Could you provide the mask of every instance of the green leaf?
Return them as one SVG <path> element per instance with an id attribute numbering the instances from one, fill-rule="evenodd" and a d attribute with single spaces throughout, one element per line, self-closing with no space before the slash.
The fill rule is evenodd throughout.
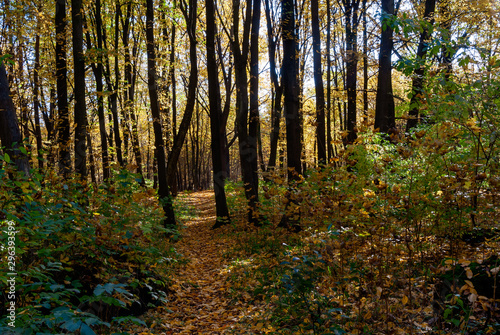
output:
<path id="1" fill-rule="evenodd" d="M 4 160 L 6 163 L 10 163 L 11 161 L 10 157 L 7 152 L 6 154 L 5 152 L 4 159 Z"/>
<path id="2" fill-rule="evenodd" d="M 105 292 L 105 288 L 101 285 L 99 284 L 94 290 L 94 295 L 98 296 Z"/>
<path id="3" fill-rule="evenodd" d="M 85 335 L 96 335 L 96 334 L 87 324 L 83 323 L 80 328 L 80 334 Z"/>

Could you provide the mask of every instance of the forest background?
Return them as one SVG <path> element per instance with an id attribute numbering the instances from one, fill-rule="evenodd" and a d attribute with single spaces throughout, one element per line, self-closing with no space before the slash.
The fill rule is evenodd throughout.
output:
<path id="1" fill-rule="evenodd" d="M 256 300 L 270 300 L 256 333 L 283 328 L 290 333 L 460 332 L 493 333 L 499 329 L 497 296 L 499 191 L 500 9 L 496 1 L 414 0 L 303 0 L 204 1 L 58 0 L 53 2 L 4 0 L 0 5 L 0 135 L 2 141 L 0 197 L 4 247 L 8 245 L 8 225 L 18 228 L 15 249 L 18 294 L 15 299 L 20 332 L 78 331 L 86 334 L 124 324 L 145 322 L 130 313 L 169 303 L 169 274 L 186 259 L 176 252 L 175 241 L 182 239 L 184 191 L 215 190 L 214 226 L 238 237 L 227 257 L 250 258 L 263 253 L 273 260 L 258 257 L 257 285 L 244 288 L 247 262 L 237 262 L 232 292 L 247 289 Z M 3 247 L 1 280 L 8 287 L 9 253 Z M 11 298 L 4 290 L 3 316 Z"/>

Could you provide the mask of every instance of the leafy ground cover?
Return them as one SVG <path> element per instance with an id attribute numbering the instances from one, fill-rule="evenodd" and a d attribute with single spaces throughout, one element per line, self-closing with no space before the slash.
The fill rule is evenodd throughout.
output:
<path id="1" fill-rule="evenodd" d="M 441 100 L 439 107 L 446 118 L 438 118 L 407 135 L 394 134 L 390 139 L 363 129 L 356 142 L 321 169 L 307 171 L 302 179 L 291 185 L 287 184 L 284 170 L 263 176 L 267 181 L 261 187 L 259 214 L 262 226 L 257 228 L 246 223 L 246 203 L 241 185 L 229 184 L 227 188 L 232 224 L 212 230 L 215 221 L 213 197 L 210 192 L 182 193 L 175 201 L 176 212 L 182 224 L 178 231 L 165 230 L 161 225 L 162 216 L 155 192 L 141 187 L 133 174 L 117 170 L 110 183 L 98 187 L 74 181 L 64 181 L 52 174 L 13 178 L 8 164 L 1 172 L 0 203 L 2 224 L 12 221 L 19 232 L 16 237 L 17 311 L 18 333 L 29 334 L 79 333 L 86 334 L 394 334 L 495 334 L 500 331 L 498 284 L 500 237 L 500 146 L 498 97 L 491 91 L 491 98 L 486 106 L 465 105 L 459 110 L 455 101 Z M 277 227 L 287 210 L 300 215 L 301 232 L 293 233 Z M 482 94 L 481 87 L 456 86 L 455 90 L 467 90 Z M 11 331 L 4 317 L 0 322 L 1 332 Z M 0 281 L 7 285 L 7 271 L 2 267 Z M 6 266 L 6 251 L 2 250 L 2 266 Z M 2 234 L 1 245 L 6 245 L 8 235 Z M 5 289 L 1 297 L 7 301 Z"/>

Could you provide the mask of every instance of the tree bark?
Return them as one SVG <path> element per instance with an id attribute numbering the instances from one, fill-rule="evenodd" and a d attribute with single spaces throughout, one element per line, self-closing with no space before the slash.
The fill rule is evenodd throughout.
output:
<path id="1" fill-rule="evenodd" d="M 300 138 L 301 129 L 299 109 L 299 90 L 298 75 L 297 52 L 297 45 L 294 8 L 294 0 L 282 0 L 282 34 L 283 44 L 282 83 L 284 91 L 284 102 L 286 126 L 288 173 L 288 177 L 290 181 L 299 179 L 299 175 L 302 174 L 301 161 L 302 144 Z"/>
<path id="2" fill-rule="evenodd" d="M 252 19 L 252 7 L 247 4 L 243 27 L 242 39 L 240 46 L 239 33 L 239 22 L 240 0 L 233 0 L 233 14 L 232 39 L 231 44 L 234 57 L 235 71 L 235 80 L 237 93 L 236 104 L 236 125 L 239 142 L 239 150 L 243 184 L 244 184 L 245 194 L 249 206 L 248 219 L 250 223 L 257 224 L 256 210 L 258 201 L 258 190 L 257 167 L 258 162 L 257 143 L 257 137 L 258 111 L 256 116 L 252 116 L 257 120 L 253 120 L 251 115 L 249 119 L 249 100 L 247 68 L 250 43 L 250 35 Z M 249 124 L 252 124 L 251 130 Z"/>
<path id="3" fill-rule="evenodd" d="M 346 34 L 346 79 L 345 83 L 347 94 L 347 112 L 346 129 L 348 132 L 347 139 L 347 143 L 353 144 L 357 137 L 357 70 L 358 64 L 357 41 L 357 32 L 359 23 L 358 14 L 360 0 L 342 0 L 344 5 L 345 17 L 346 22 L 345 26 Z"/>
<path id="4" fill-rule="evenodd" d="M 74 79 L 74 95 L 75 99 L 74 112 L 75 131 L 74 154 L 74 158 L 75 172 L 79 174 L 84 181 L 87 176 L 87 150 L 86 143 L 87 139 L 86 132 L 87 134 L 86 96 L 85 73 L 85 60 L 83 52 L 83 33 L 82 0 L 72 0 L 72 18 L 73 40 Z"/>
<path id="5" fill-rule="evenodd" d="M 395 131 L 395 109 L 392 85 L 392 69 L 391 58 L 393 47 L 393 30 L 391 26 L 391 20 L 394 13 L 394 0 L 382 0 L 382 28 L 380 48 L 379 59 L 379 69 L 376 100 L 375 121 L 375 129 L 382 133 L 389 134 Z"/>
<path id="6" fill-rule="evenodd" d="M 409 118 L 407 122 L 406 131 L 408 131 L 414 127 L 419 123 L 419 108 L 421 104 L 423 91 L 425 68 L 424 64 L 427 52 L 427 42 L 430 36 L 430 28 L 434 22 L 434 17 L 433 19 L 436 4 L 436 0 L 426 0 L 425 3 L 424 15 L 422 24 L 423 28 L 421 33 L 416 56 L 417 66 L 414 71 L 412 81 L 412 94 L 410 102 Z"/>
<path id="7" fill-rule="evenodd" d="M 268 47 L 270 73 L 270 77 L 273 91 L 271 111 L 271 123 L 270 146 L 270 152 L 267 172 L 273 171 L 276 166 L 278 144 L 280 128 L 280 123 L 282 108 L 281 100 L 283 91 L 282 86 L 279 82 L 276 65 L 276 54 L 277 42 L 273 33 L 273 26 L 271 20 L 271 13 L 269 0 L 265 0 Z"/>
<path id="8" fill-rule="evenodd" d="M 35 62 L 33 74 L 33 80 L 34 84 L 33 91 L 34 118 L 35 124 L 35 135 L 37 146 L 38 169 L 43 170 L 44 166 L 44 161 L 42 152 L 43 148 L 42 136 L 40 122 L 40 79 L 39 75 L 40 67 L 40 36 L 37 34 L 35 38 Z"/>
<path id="9" fill-rule="evenodd" d="M 8 82 L 6 70 L 4 64 L 0 64 L 0 137 L 1 143 L 5 148 L 5 152 L 15 164 L 18 171 L 22 172 L 25 176 L 29 176 L 29 168 L 30 170 L 28 159 L 19 149 L 20 145 L 22 142 L 22 135 L 17 120 L 16 114 L 10 93 L 9 82 Z"/>
<path id="10" fill-rule="evenodd" d="M 294 0 L 282 0 L 281 24 L 282 30 L 283 50 L 282 75 L 282 83 L 284 91 L 284 103 L 286 126 L 287 152 L 288 182 L 290 186 L 287 195 L 287 202 L 285 212 L 278 226 L 297 231 L 300 230 L 300 207 L 294 196 L 295 191 L 293 185 L 294 181 L 299 181 L 302 173 L 301 156 L 302 151 L 301 134 L 301 120 L 299 110 L 299 85 L 298 81 L 297 42 L 294 10 Z"/>
<path id="11" fill-rule="evenodd" d="M 315 82 L 316 102 L 316 133 L 317 151 L 318 165 L 323 167 L 326 162 L 327 155 L 326 150 L 325 117 L 325 104 L 324 91 L 322 67 L 321 40 L 319 22 L 319 17 L 318 0 L 311 0 L 311 22 L 312 26 L 313 48 L 314 81 Z"/>
<path id="12" fill-rule="evenodd" d="M 166 171 L 166 160 L 163 135 L 161 119 L 156 80 L 156 60 L 154 36 L 154 19 L 153 0 L 146 0 L 146 32 L 147 48 L 148 70 L 148 85 L 155 138 L 155 156 L 158 167 L 158 182 L 159 186 L 158 190 L 159 200 L 167 218 L 164 222 L 165 227 L 171 228 L 168 218 L 174 217 L 172 202 L 168 187 Z"/>
<path id="13" fill-rule="evenodd" d="M 227 204 L 224 186 L 227 175 L 225 172 L 225 163 L 223 154 L 225 150 L 225 127 L 221 127 L 221 113 L 222 115 L 220 88 L 219 84 L 216 58 L 215 39 L 216 28 L 215 23 L 215 8 L 214 0 L 205 0 L 206 16 L 206 40 L 207 62 L 207 71 L 209 95 L 209 102 L 211 130 L 212 150 L 213 178 L 216 206 L 216 221 L 213 227 L 216 228 L 221 226 L 230 222 L 229 212 Z"/>
<path id="14" fill-rule="evenodd" d="M 260 142 L 260 138 L 259 91 L 259 38 L 261 7 L 261 0 L 253 0 L 252 19 L 251 25 L 250 48 L 250 75 L 249 90 L 250 88 L 249 105 L 248 137 L 252 150 L 252 154 L 250 162 L 252 177 L 252 192 L 249 201 L 250 206 L 249 217 L 249 221 L 258 225 L 260 221 L 257 212 L 257 205 L 259 201 L 258 192 L 259 183 L 258 174 L 258 146 Z"/>
<path id="15" fill-rule="evenodd" d="M 197 6 L 197 0 L 189 0 L 189 5 L 187 9 L 181 1 L 181 9 L 185 17 L 187 28 L 190 47 L 190 67 L 191 65 L 188 87 L 187 101 L 183 117 L 177 133 L 174 139 L 173 145 L 169 155 L 168 154 L 167 170 L 166 170 L 168 186 L 171 188 L 176 182 L 175 178 L 176 174 L 176 170 L 179 158 L 186 136 L 187 132 L 189 129 L 196 101 L 196 94 L 198 79 L 196 36 Z M 168 214 L 173 215 L 173 207 L 167 212 L 167 216 L 166 220 L 168 225 L 175 225 L 175 217 L 173 216 L 169 217 Z M 172 206 L 171 201 L 167 205 Z"/>
<path id="16" fill-rule="evenodd" d="M 66 0 L 57 0 L 56 5 L 55 21 L 56 31 L 56 45 L 55 49 L 56 63 L 56 76 L 57 98 L 58 116 L 57 131 L 59 150 L 59 168 L 65 179 L 69 177 L 71 170 L 71 158 L 69 149 L 70 139 L 70 129 L 68 103 L 67 74 L 67 66 L 66 55 L 67 51 L 66 42 Z"/>

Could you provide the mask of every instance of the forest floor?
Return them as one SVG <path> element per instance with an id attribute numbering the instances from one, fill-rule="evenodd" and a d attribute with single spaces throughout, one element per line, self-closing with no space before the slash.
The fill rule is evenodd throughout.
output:
<path id="1" fill-rule="evenodd" d="M 221 229 L 213 230 L 212 226 L 215 221 L 214 191 L 203 191 L 186 194 L 183 200 L 184 204 L 194 210 L 181 233 L 182 237 L 175 245 L 176 250 L 188 261 L 177 266 L 169 279 L 171 292 L 168 305 L 149 312 L 144 316 L 151 325 L 148 329 L 144 329 L 141 334 L 219 334 L 226 333 L 245 334 L 246 332 L 238 328 L 240 319 L 251 313 L 256 307 L 247 304 L 243 301 L 234 301 L 228 293 L 230 286 L 227 278 L 229 272 L 226 270 L 229 260 L 223 256 L 231 248 L 234 242 L 228 234 L 223 234 Z"/>
<path id="2" fill-rule="evenodd" d="M 228 197 L 232 223 L 219 229 L 211 229 L 216 219 L 213 190 L 181 194 L 177 201 L 182 207 L 177 210 L 182 222 L 179 239 L 173 246 L 180 257 L 164 274 L 168 287 L 168 304 L 148 311 L 142 318 L 147 326 L 128 329 L 128 333 L 141 335 L 162 334 L 437 334 L 497 334 L 500 329 L 500 320 L 496 306 L 485 288 L 493 286 L 499 266 L 497 254 L 499 242 L 494 240 L 472 247 L 459 240 L 453 246 L 453 258 L 442 258 L 451 245 L 435 242 L 429 249 L 410 259 L 405 253 L 407 242 L 396 237 L 387 238 L 388 232 L 366 234 L 363 224 L 331 233 L 330 228 L 306 229 L 295 235 L 275 226 L 281 213 L 277 204 L 271 205 L 267 225 L 257 229 L 246 224 L 244 218 L 244 200 L 235 193 Z M 453 296 L 454 287 L 440 286 L 437 296 L 434 277 L 445 280 L 447 275 L 460 281 L 459 291 Z M 409 266 L 420 262 L 434 265 L 435 276 Z M 306 227 L 318 217 L 311 214 L 303 217 Z"/>

